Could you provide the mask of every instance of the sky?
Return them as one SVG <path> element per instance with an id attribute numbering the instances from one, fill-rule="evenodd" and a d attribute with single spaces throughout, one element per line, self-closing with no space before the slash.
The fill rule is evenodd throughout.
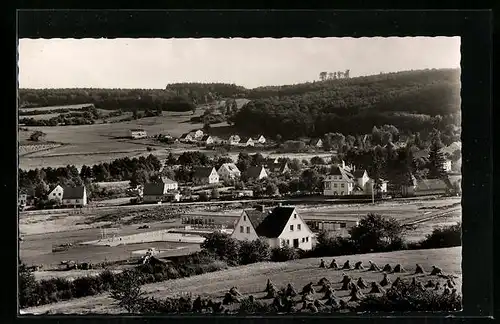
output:
<path id="1" fill-rule="evenodd" d="M 183 82 L 213 82 L 232 83 L 250 88 L 259 86 L 293 84 L 318 80 L 320 71 L 330 72 L 350 70 L 350 77 L 428 68 L 460 68 L 460 37 L 374 37 L 370 38 L 251 38 L 215 39 L 211 38 L 191 39 L 19 39 L 19 88 L 137 88 L 150 89 L 165 88 L 167 84 Z"/>

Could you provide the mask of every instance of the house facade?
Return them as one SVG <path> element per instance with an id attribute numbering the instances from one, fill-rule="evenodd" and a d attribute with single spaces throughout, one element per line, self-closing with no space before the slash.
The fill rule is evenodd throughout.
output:
<path id="1" fill-rule="evenodd" d="M 373 193 L 387 193 L 387 181 L 380 179 L 380 189 L 374 189 L 375 185 L 374 179 L 370 178 L 365 170 L 355 170 L 351 173 L 344 163 L 344 167 L 338 166 L 333 167 L 329 175 L 324 179 L 324 195 L 329 196 L 363 195 L 370 195 Z"/>
<path id="2" fill-rule="evenodd" d="M 52 200 L 62 203 L 64 190 L 62 186 L 58 185 L 50 191 L 47 197 L 48 201 Z"/>
<path id="3" fill-rule="evenodd" d="M 227 181 L 239 178 L 241 176 L 241 172 L 240 171 L 234 163 L 224 163 L 217 171 L 221 180 Z"/>
<path id="4" fill-rule="evenodd" d="M 247 147 L 245 146 L 254 146 L 255 144 L 255 143 L 252 138 L 248 137 L 244 137 L 240 139 L 239 145 Z"/>
<path id="5" fill-rule="evenodd" d="M 184 133 L 186 134 L 182 134 L 180 138 L 180 141 L 185 142 L 190 142 L 194 141 L 194 138 L 192 134 L 190 133 Z"/>
<path id="6" fill-rule="evenodd" d="M 77 186 L 75 187 L 65 187 L 63 188 L 63 192 L 62 205 L 66 206 L 81 207 L 86 206 L 87 204 L 87 195 L 85 186 Z"/>
<path id="7" fill-rule="evenodd" d="M 170 179 L 166 177 L 162 177 L 161 180 L 161 182 L 165 185 L 165 189 L 168 191 L 178 190 L 178 182 Z"/>
<path id="8" fill-rule="evenodd" d="M 445 172 L 451 172 L 452 170 L 452 161 L 448 159 L 445 159 L 444 163 L 443 161 L 443 168 Z"/>
<path id="9" fill-rule="evenodd" d="M 263 135 L 259 135 L 258 137 L 257 135 L 255 142 L 259 143 L 260 144 L 265 144 L 266 142 L 266 140 L 264 136 Z"/>
<path id="10" fill-rule="evenodd" d="M 260 238 L 266 240 L 269 244 L 271 248 L 277 248 L 287 246 L 307 251 L 312 249 L 313 245 L 313 237 L 314 235 L 302 218 L 297 212 L 296 208 L 292 206 L 279 206 L 267 211 L 263 206 L 253 210 L 244 210 L 235 225 L 235 228 L 231 236 L 235 239 L 242 241 L 247 240 L 251 241 Z"/>
<path id="11" fill-rule="evenodd" d="M 200 141 L 204 144 L 207 145 L 213 144 L 214 142 L 214 140 L 212 136 L 208 135 L 204 135 L 201 139 Z"/>
<path id="12" fill-rule="evenodd" d="M 215 168 L 211 167 L 198 167 L 197 169 L 196 167 L 193 177 L 193 182 L 196 184 L 215 184 L 219 182 L 219 176 Z"/>
<path id="13" fill-rule="evenodd" d="M 255 166 L 248 168 L 248 170 L 246 171 L 246 175 L 249 179 L 260 180 L 264 178 L 268 177 L 267 171 L 266 170 L 264 166 Z"/>
<path id="14" fill-rule="evenodd" d="M 18 197 L 18 207 L 21 207 L 19 208 L 24 209 L 27 205 L 27 194 L 19 194 Z"/>
<path id="15" fill-rule="evenodd" d="M 228 140 L 228 144 L 231 145 L 235 145 L 239 144 L 240 140 L 240 137 L 237 135 L 231 135 Z"/>
<path id="16" fill-rule="evenodd" d="M 317 148 L 322 148 L 323 146 L 323 141 L 320 139 L 313 139 L 312 141 L 311 139 L 310 145 Z"/>
<path id="17" fill-rule="evenodd" d="M 204 134 L 205 133 L 201 130 L 195 130 L 197 131 L 193 131 L 189 133 L 195 141 L 196 140 L 201 140 L 203 138 Z"/>
<path id="18" fill-rule="evenodd" d="M 134 139 L 148 138 L 147 137 L 147 132 L 143 129 L 134 129 L 130 130 L 130 137 Z"/>

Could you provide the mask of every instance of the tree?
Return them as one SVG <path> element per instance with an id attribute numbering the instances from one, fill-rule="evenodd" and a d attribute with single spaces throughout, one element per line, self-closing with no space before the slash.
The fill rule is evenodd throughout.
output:
<path id="1" fill-rule="evenodd" d="M 435 179 L 441 179 L 446 176 L 446 172 L 444 168 L 444 164 L 445 160 L 444 155 L 441 150 L 442 146 L 438 139 L 434 139 L 431 145 L 429 153 L 429 159 L 428 168 L 429 170 L 428 177 Z"/>
<path id="2" fill-rule="evenodd" d="M 268 242 L 261 238 L 251 241 L 242 241 L 240 245 L 239 256 L 239 263 L 243 265 L 250 264 L 258 262 L 268 261 L 271 256 L 271 250 Z"/>
<path id="3" fill-rule="evenodd" d="M 34 275 L 27 267 L 24 263 L 20 263 L 18 269 L 18 275 L 19 279 L 18 283 L 19 287 L 19 303 L 21 308 L 24 308 L 37 305 L 38 303 L 37 289 L 39 285 L 38 284 Z"/>
<path id="4" fill-rule="evenodd" d="M 325 81 L 327 77 L 327 72 L 321 72 L 319 76 L 321 81 Z"/>
<path id="5" fill-rule="evenodd" d="M 300 160 L 296 158 L 295 158 L 291 160 L 288 166 L 292 171 L 297 172 L 301 170 L 302 166 L 302 164 Z"/>
<path id="6" fill-rule="evenodd" d="M 209 133 L 211 129 L 211 127 L 210 123 L 206 122 L 208 123 L 206 123 L 203 125 L 203 129 L 204 133 Z"/>
<path id="7" fill-rule="evenodd" d="M 214 232 L 207 235 L 205 241 L 201 244 L 201 248 L 206 251 L 213 254 L 220 259 L 227 261 L 232 264 L 237 264 L 239 256 L 239 242 L 233 238 L 228 234 L 220 232 Z"/>
<path id="8" fill-rule="evenodd" d="M 344 74 L 345 78 L 349 78 L 349 75 L 350 71 L 351 70 L 347 69 Z"/>
<path id="9" fill-rule="evenodd" d="M 173 165 L 177 164 L 177 158 L 175 158 L 175 157 L 172 153 L 168 153 L 170 154 L 168 155 L 165 161 L 165 165 Z"/>
<path id="10" fill-rule="evenodd" d="M 125 270 L 120 276 L 120 280 L 115 280 L 110 291 L 110 295 L 113 299 L 117 301 L 119 306 L 125 309 L 130 313 L 133 313 L 138 311 L 144 299 L 144 294 L 141 289 L 141 284 L 140 279 L 138 273 L 134 270 Z"/>
<path id="11" fill-rule="evenodd" d="M 130 180 L 130 185 L 131 187 L 135 187 L 139 185 L 142 185 L 148 182 L 149 178 L 149 175 L 145 170 L 142 169 L 134 171 Z"/>
<path id="12" fill-rule="evenodd" d="M 218 189 L 217 188 L 213 188 L 211 192 L 211 198 L 215 199 L 219 199 L 220 198 L 220 194 Z"/>
<path id="13" fill-rule="evenodd" d="M 268 184 L 266 186 L 266 194 L 270 196 L 274 196 L 279 194 L 279 190 L 277 185 L 273 182 L 268 182 Z"/>
<path id="14" fill-rule="evenodd" d="M 305 190 L 311 192 L 316 192 L 321 189 L 322 183 L 321 178 L 316 170 L 312 169 L 305 169 L 301 175 L 301 181 L 303 185 Z"/>
<path id="15" fill-rule="evenodd" d="M 252 159 L 248 153 L 240 152 L 238 156 L 237 165 L 238 169 L 242 172 L 245 172 L 251 165 L 251 161 Z"/>
<path id="16" fill-rule="evenodd" d="M 321 157 L 317 156 L 315 156 L 311 158 L 311 164 L 316 165 L 323 165 L 325 164 L 325 160 Z"/>
<path id="17" fill-rule="evenodd" d="M 47 135 L 43 132 L 38 130 L 34 132 L 30 135 L 30 140 L 33 141 L 39 141 L 45 137 Z"/>
<path id="18" fill-rule="evenodd" d="M 44 180 L 40 180 L 35 186 L 35 197 L 39 198 L 43 198 L 44 197 L 48 194 L 49 188 L 49 187 Z"/>
<path id="19" fill-rule="evenodd" d="M 404 229 L 400 223 L 394 218 L 388 218 L 375 214 L 371 213 L 361 219 L 358 225 L 350 229 L 349 231 L 351 238 L 355 243 L 359 249 L 360 254 L 361 253 L 376 251 L 383 251 L 396 244 L 401 244 L 403 241 L 403 237 Z"/>

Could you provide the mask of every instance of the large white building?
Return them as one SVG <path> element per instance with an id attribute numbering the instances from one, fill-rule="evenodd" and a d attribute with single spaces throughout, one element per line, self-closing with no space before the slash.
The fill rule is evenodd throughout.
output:
<path id="1" fill-rule="evenodd" d="M 62 205 L 67 206 L 78 207 L 82 207 L 87 205 L 87 195 L 85 186 L 77 186 L 73 187 L 64 187 L 63 190 Z"/>
<path id="2" fill-rule="evenodd" d="M 266 210 L 262 205 L 258 209 L 244 210 L 238 221 L 236 222 L 232 237 L 238 240 L 254 240 L 260 238 L 265 239 L 269 244 L 271 248 L 289 246 L 307 251 L 312 249 L 313 245 L 313 233 L 299 214 L 294 206 L 282 206 L 276 207 L 270 210 Z"/>
<path id="3" fill-rule="evenodd" d="M 370 178 L 365 170 L 356 170 L 352 173 L 348 171 L 345 167 L 336 164 L 332 169 L 329 175 L 324 179 L 324 196 L 336 196 L 359 195 L 371 195 L 373 190 L 379 193 L 387 193 L 387 181 L 380 179 L 381 183 L 380 190 L 373 189 L 375 185 L 374 183 L 374 179 Z"/>
<path id="4" fill-rule="evenodd" d="M 240 171 L 234 163 L 224 163 L 217 171 L 221 180 L 227 181 L 235 179 L 240 177 L 241 176 L 241 172 Z"/>

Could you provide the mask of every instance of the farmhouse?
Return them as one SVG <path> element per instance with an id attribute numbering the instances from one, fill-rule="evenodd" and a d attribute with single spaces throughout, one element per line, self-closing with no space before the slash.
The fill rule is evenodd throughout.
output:
<path id="1" fill-rule="evenodd" d="M 237 135 L 231 135 L 228 140 L 229 141 L 227 141 L 229 145 L 237 145 L 240 141 L 240 137 Z"/>
<path id="2" fill-rule="evenodd" d="M 218 170 L 217 172 L 222 180 L 228 181 L 231 180 L 238 178 L 242 175 L 240 171 L 234 163 L 224 163 Z"/>
<path id="3" fill-rule="evenodd" d="M 161 177 L 161 184 L 162 182 L 165 186 L 166 190 L 177 190 L 178 188 L 178 182 L 177 182 L 166 177 Z"/>
<path id="4" fill-rule="evenodd" d="M 321 148 L 323 147 L 323 141 L 320 139 L 312 139 L 309 144 L 314 147 Z"/>
<path id="5" fill-rule="evenodd" d="M 134 139 L 139 139 L 148 137 L 147 136 L 147 134 L 145 130 L 143 129 L 131 129 L 130 132 L 130 137 Z"/>
<path id="6" fill-rule="evenodd" d="M 356 170 L 352 173 L 348 171 L 343 166 L 334 166 L 329 174 L 324 181 L 324 195 L 327 196 L 361 195 L 371 195 L 375 184 L 374 179 L 370 178 L 365 170 Z M 381 187 L 377 191 L 381 193 L 387 193 L 387 181 L 380 179 Z"/>
<path id="7" fill-rule="evenodd" d="M 277 163 L 271 162 L 273 163 L 266 163 L 265 166 L 266 170 L 267 170 L 271 173 L 280 174 L 284 174 L 290 171 L 290 169 L 287 162 Z"/>
<path id="8" fill-rule="evenodd" d="M 248 137 L 242 137 L 240 140 L 239 145 L 244 146 L 254 146 L 255 144 L 252 138 Z"/>
<path id="9" fill-rule="evenodd" d="M 63 188 L 63 192 L 62 205 L 68 206 L 81 207 L 87 205 L 87 195 L 85 186 L 78 186 L 74 187 L 65 187 Z"/>
<path id="10" fill-rule="evenodd" d="M 64 190 L 62 186 L 58 185 L 50 191 L 47 197 L 48 201 L 52 200 L 57 201 L 60 203 L 62 203 L 63 198 L 63 194 Z"/>
<path id="11" fill-rule="evenodd" d="M 193 177 L 193 182 L 196 184 L 214 184 L 219 182 L 219 176 L 215 168 L 211 167 L 199 167 L 195 169 Z"/>
<path id="12" fill-rule="evenodd" d="M 265 144 L 266 142 L 266 140 L 264 136 L 262 135 L 258 135 L 256 138 L 255 142 L 259 143 L 260 144 Z"/>
<path id="13" fill-rule="evenodd" d="M 188 134 L 192 134 L 191 135 L 194 140 L 201 140 L 204 134 L 205 133 L 201 130 L 195 130 L 197 131 L 193 131 Z"/>
<path id="14" fill-rule="evenodd" d="M 204 135 L 201 139 L 200 142 L 206 145 L 209 145 L 214 143 L 214 138 L 213 140 L 212 136 L 208 135 Z"/>
<path id="15" fill-rule="evenodd" d="M 192 134 L 190 133 L 186 133 L 181 135 L 180 140 L 182 142 L 190 142 L 194 141 L 194 138 Z"/>
<path id="16" fill-rule="evenodd" d="M 236 224 L 231 237 L 238 240 L 254 240 L 260 238 L 265 239 L 269 244 L 273 248 L 288 246 L 300 249 L 307 251 L 312 249 L 312 242 L 313 234 L 302 218 L 297 212 L 296 208 L 292 206 L 280 206 L 270 210 L 266 211 L 262 205 L 253 210 L 244 210 Z"/>
<path id="17" fill-rule="evenodd" d="M 246 177 L 249 179 L 259 180 L 267 177 L 268 175 L 264 167 L 262 166 L 255 166 L 248 168 L 246 172 Z"/>

